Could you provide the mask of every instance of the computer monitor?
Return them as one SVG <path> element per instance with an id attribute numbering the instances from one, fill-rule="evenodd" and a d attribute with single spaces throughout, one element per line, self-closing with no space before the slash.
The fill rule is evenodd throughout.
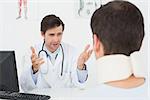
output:
<path id="1" fill-rule="evenodd" d="M 0 91 L 6 91 L 19 92 L 19 86 L 18 81 L 17 70 L 16 65 L 15 52 L 13 51 L 0 51 Z"/>

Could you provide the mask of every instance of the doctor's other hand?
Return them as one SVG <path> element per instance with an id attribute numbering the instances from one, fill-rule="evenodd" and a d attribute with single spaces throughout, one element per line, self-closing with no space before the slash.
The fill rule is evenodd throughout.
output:
<path id="1" fill-rule="evenodd" d="M 90 46 L 89 43 L 85 48 L 84 50 L 80 55 L 78 59 L 77 66 L 77 67 L 79 70 L 83 70 L 84 69 L 84 65 L 87 60 L 88 60 L 91 55 L 93 50 L 91 50 L 93 49 L 89 50 Z"/>
<path id="2" fill-rule="evenodd" d="M 43 58 L 39 58 L 35 51 L 35 49 L 31 46 L 32 55 L 31 56 L 32 68 L 34 75 L 37 71 L 38 73 L 39 68 L 40 70 L 40 65 L 44 63 L 44 62 Z"/>

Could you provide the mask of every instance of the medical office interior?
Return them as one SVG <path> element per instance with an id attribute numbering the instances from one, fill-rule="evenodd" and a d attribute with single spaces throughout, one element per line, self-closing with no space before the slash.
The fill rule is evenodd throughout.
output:
<path id="1" fill-rule="evenodd" d="M 15 50 L 17 66 L 18 73 L 18 77 L 19 77 L 21 73 L 24 66 L 25 59 L 24 56 L 26 52 L 26 50 L 30 49 L 30 45 L 31 46 L 38 42 L 43 41 L 41 36 L 40 33 L 40 22 L 42 18 L 46 15 L 50 14 L 54 14 L 58 16 L 64 21 L 65 25 L 65 29 L 63 35 L 62 41 L 70 44 L 77 48 L 79 52 L 82 52 L 87 44 L 90 44 L 91 48 L 93 44 L 91 28 L 90 27 L 90 19 L 91 15 L 96 8 L 100 7 L 101 4 L 104 4 L 111 0 L 26 0 L 27 4 L 25 6 L 22 2 L 21 16 L 22 17 L 18 18 L 19 14 L 19 9 L 18 0 L 0 0 L 0 49 L 1 51 L 8 50 Z M 148 6 L 150 2 L 147 0 L 127 0 L 129 1 L 136 5 L 141 11 L 144 17 L 145 29 L 145 35 L 141 50 L 143 67 L 144 65 L 145 69 L 145 72 L 149 83 L 150 64 L 148 62 L 149 57 L 150 57 L 148 52 L 149 48 L 148 43 L 149 45 L 150 30 L 149 26 L 150 28 L 149 22 L 150 22 L 148 13 L 150 9 L 150 6 L 148 9 Z M 91 57 L 86 64 L 87 64 L 89 75 L 88 74 L 89 78 L 87 85 L 87 87 L 91 87 L 95 82 L 96 78 L 95 66 L 93 66 L 96 59 L 94 53 L 93 53 Z M 90 6 L 90 4 L 86 6 L 82 7 L 85 2 L 91 2 Z M 82 11 L 82 10 L 86 9 L 91 9 L 86 11 Z M 78 92 L 84 90 L 80 89 L 79 88 Z M 95 5 L 91 4 L 95 3 L 97 4 Z M 149 89 L 148 92 L 150 93 Z"/>

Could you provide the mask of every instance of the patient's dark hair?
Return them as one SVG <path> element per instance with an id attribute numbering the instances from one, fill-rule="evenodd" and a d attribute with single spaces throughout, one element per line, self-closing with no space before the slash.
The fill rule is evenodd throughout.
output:
<path id="1" fill-rule="evenodd" d="M 52 28 L 59 27 L 61 24 L 63 28 L 64 31 L 64 24 L 60 18 L 52 14 L 53 15 L 48 15 L 43 18 L 41 22 L 41 32 L 45 33 L 47 30 Z"/>
<path id="2" fill-rule="evenodd" d="M 129 2 L 125 1 L 117 0 L 116 1 L 112 1 L 102 6 L 93 13 L 91 20 L 91 26 L 93 34 L 96 34 L 99 39 L 102 43 L 104 47 L 104 51 L 105 55 L 116 54 L 124 54 L 129 56 L 132 52 L 137 51 L 139 51 L 140 48 L 144 37 L 144 26 L 143 17 L 139 9 L 134 5 Z"/>

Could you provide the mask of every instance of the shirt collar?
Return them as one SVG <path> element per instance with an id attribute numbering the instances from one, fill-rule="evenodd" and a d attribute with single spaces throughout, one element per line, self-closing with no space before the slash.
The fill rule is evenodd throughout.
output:
<path id="1" fill-rule="evenodd" d="M 59 53 L 60 49 L 60 45 L 54 53 L 53 51 L 53 53 L 48 50 L 44 44 L 44 50 L 46 50 L 46 51 L 51 58 L 51 56 L 54 57 L 52 56 L 57 57 L 55 56 Z"/>

